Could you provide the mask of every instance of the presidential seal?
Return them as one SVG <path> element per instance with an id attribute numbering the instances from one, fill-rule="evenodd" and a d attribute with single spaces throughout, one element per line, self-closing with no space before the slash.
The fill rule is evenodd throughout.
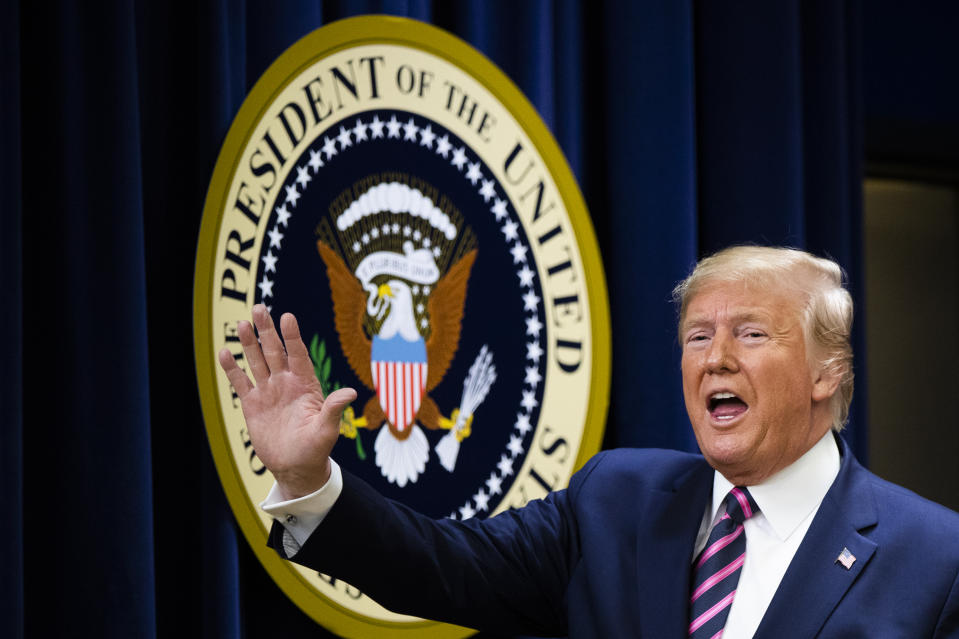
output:
<path id="1" fill-rule="evenodd" d="M 275 314 L 296 313 L 324 391 L 350 385 L 359 395 L 343 416 L 334 459 L 386 495 L 433 517 L 484 518 L 565 486 L 571 474 L 599 448 L 609 394 L 610 338 L 606 289 L 596 243 L 582 197 L 555 142 L 528 102 L 500 71 L 467 44 L 431 26 L 400 18 L 360 17 L 325 26 L 297 42 L 270 67 L 246 99 L 225 140 L 208 191 L 198 248 L 195 287 L 195 335 L 198 381 L 209 438 L 222 483 L 241 528 L 265 568 L 284 592 L 317 622 L 347 637 L 467 637 L 469 630 L 391 613 L 350 585 L 280 559 L 264 545 L 271 522 L 257 506 L 273 482 L 252 448 L 236 395 L 215 361 L 225 345 L 246 368 L 235 327 L 261 301 Z M 345 547 L 343 553 L 364 553 L 363 547 Z"/>

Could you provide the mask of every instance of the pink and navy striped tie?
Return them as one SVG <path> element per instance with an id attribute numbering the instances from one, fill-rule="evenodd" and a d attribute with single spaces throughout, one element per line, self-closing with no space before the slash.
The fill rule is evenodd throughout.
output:
<path id="1" fill-rule="evenodd" d="M 694 563 L 690 609 L 689 637 L 696 639 L 717 639 L 721 637 L 735 593 L 745 558 L 746 545 L 743 522 L 759 510 L 746 488 L 734 487 L 726 497 L 726 513 L 714 526 L 704 549 Z"/>

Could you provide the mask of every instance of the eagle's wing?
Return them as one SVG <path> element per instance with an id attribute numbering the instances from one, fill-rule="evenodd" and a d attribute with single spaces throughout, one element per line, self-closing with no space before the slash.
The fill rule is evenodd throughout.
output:
<path id="1" fill-rule="evenodd" d="M 361 382 L 369 388 L 373 388 L 372 374 L 370 364 L 371 342 L 366 336 L 363 324 L 366 302 L 366 295 L 361 285 L 343 261 L 330 246 L 318 239 L 317 244 L 318 250 L 327 268 L 335 319 L 335 325 L 343 351 L 351 367 Z"/>
<path id="2" fill-rule="evenodd" d="M 428 307 L 432 331 L 427 343 L 428 375 L 425 390 L 430 391 L 443 379 L 458 348 L 468 280 L 477 252 L 475 248 L 459 260 L 435 286 L 429 298 Z"/>

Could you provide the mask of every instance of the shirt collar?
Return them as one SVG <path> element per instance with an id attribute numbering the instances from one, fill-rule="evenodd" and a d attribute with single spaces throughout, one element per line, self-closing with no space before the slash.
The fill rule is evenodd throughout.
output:
<path id="1" fill-rule="evenodd" d="M 808 515 L 819 505 L 838 474 L 840 463 L 839 448 L 830 429 L 814 446 L 793 463 L 757 485 L 748 487 L 759 508 L 779 539 L 785 541 Z M 714 471 L 712 506 L 712 522 L 716 518 L 725 497 L 734 486 L 720 472 Z"/>

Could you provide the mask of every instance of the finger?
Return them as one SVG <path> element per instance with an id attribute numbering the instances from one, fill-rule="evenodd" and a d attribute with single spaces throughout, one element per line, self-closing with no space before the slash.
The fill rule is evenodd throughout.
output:
<path id="1" fill-rule="evenodd" d="M 324 402 L 323 411 L 329 411 L 338 421 L 347 405 L 356 399 L 357 395 L 356 391 L 351 388 L 341 388 L 331 393 Z"/>
<path id="2" fill-rule="evenodd" d="M 237 327 L 237 331 L 244 353 L 244 355 L 249 364 L 253 377 L 257 384 L 262 383 L 268 379 L 270 374 L 270 369 L 266 362 L 259 343 L 254 332 L 252 325 L 246 321 L 239 321 Z"/>
<path id="3" fill-rule="evenodd" d="M 271 317 L 264 304 L 258 304 L 253 307 L 253 317 L 259 336 L 261 347 L 265 358 L 271 372 L 276 373 L 287 369 L 287 355 Z"/>
<path id="4" fill-rule="evenodd" d="M 295 375 L 310 377 L 315 375 L 313 364 L 306 346 L 303 342 L 295 316 L 290 313 L 283 313 L 280 323 L 283 338 L 286 348 L 290 369 Z"/>
<path id="5" fill-rule="evenodd" d="M 236 392 L 242 401 L 245 395 L 253 389 L 253 385 L 246 374 L 237 364 L 232 352 L 229 349 L 225 348 L 219 352 L 218 357 L 219 362 Z"/>

